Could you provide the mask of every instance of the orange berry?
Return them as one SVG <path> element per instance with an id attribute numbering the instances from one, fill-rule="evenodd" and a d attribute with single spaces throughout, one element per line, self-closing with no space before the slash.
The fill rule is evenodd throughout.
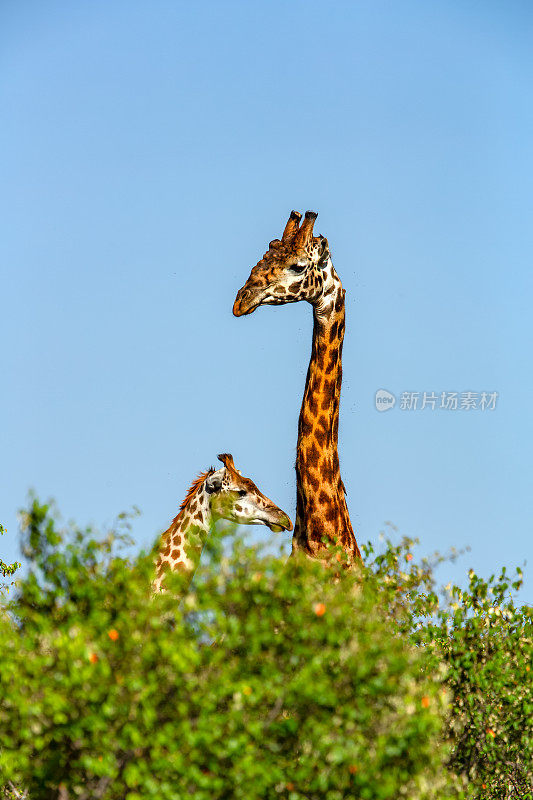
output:
<path id="1" fill-rule="evenodd" d="M 427 696 L 423 696 L 421 699 L 421 703 L 422 707 L 427 709 L 430 705 L 430 698 Z"/>
<path id="2" fill-rule="evenodd" d="M 352 775 L 353 774 L 357 773 L 358 769 L 358 768 L 355 764 L 351 764 L 349 767 L 349 771 Z"/>
<path id="3" fill-rule="evenodd" d="M 482 783 L 482 788 L 485 789 L 487 788 L 485 783 Z"/>
<path id="4" fill-rule="evenodd" d="M 294 789 L 294 784 L 290 782 L 286 784 L 286 789 L 289 791 L 293 791 Z"/>
<path id="5" fill-rule="evenodd" d="M 97 663 L 98 659 L 98 655 L 96 653 L 92 652 L 89 655 L 89 661 L 94 664 Z"/>
<path id="6" fill-rule="evenodd" d="M 495 738 L 496 735 L 493 729 L 487 727 L 486 732 L 489 735 L 493 738 Z"/>
<path id="7" fill-rule="evenodd" d="M 252 688 L 249 686 L 244 686 L 242 691 L 244 692 L 242 693 L 248 696 L 252 694 Z"/>
<path id="8" fill-rule="evenodd" d="M 117 641 L 119 637 L 119 633 L 116 629 L 112 629 L 108 631 L 108 635 L 111 640 L 113 641 Z"/>
<path id="9" fill-rule="evenodd" d="M 326 606 L 323 602 L 319 602 L 314 604 L 313 609 L 315 614 L 320 617 L 324 615 L 326 611 Z"/>
<path id="10" fill-rule="evenodd" d="M 407 555 L 406 553 L 405 560 L 408 562 L 412 560 L 413 559 L 413 555 L 410 553 L 408 553 Z"/>

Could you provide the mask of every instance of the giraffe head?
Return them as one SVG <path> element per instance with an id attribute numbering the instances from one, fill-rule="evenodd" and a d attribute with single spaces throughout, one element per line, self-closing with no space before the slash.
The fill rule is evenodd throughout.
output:
<path id="1" fill-rule="evenodd" d="M 281 239 L 270 241 L 269 250 L 252 270 L 250 276 L 244 286 L 239 290 L 233 308 L 234 316 L 240 316 L 252 313 L 258 306 L 266 304 L 273 305 L 283 304 L 305 300 L 316 305 L 323 296 L 326 283 L 332 279 L 328 269 L 330 263 L 328 242 L 324 236 L 313 237 L 313 226 L 318 213 L 307 211 L 300 226 L 301 213 L 292 211 Z"/>
<path id="2" fill-rule="evenodd" d="M 166 571 L 178 571 L 190 576 L 194 573 L 204 544 L 213 524 L 220 518 L 242 524 L 260 524 L 268 526 L 272 531 L 292 530 L 292 523 L 288 516 L 268 498 L 264 496 L 250 479 L 242 476 L 235 466 L 231 454 L 222 454 L 217 456 L 224 466 L 217 470 L 211 468 L 197 477 L 192 483 L 178 513 L 167 530 L 162 534 L 159 544 L 159 554 L 156 564 L 156 576 L 153 586 L 156 591 L 162 590 Z"/>
<path id="3" fill-rule="evenodd" d="M 209 502 L 213 518 L 218 519 L 222 518 L 236 523 L 249 525 L 258 524 L 263 524 L 267 526 L 273 531 L 292 530 L 292 523 L 287 514 L 274 504 L 270 499 L 263 495 L 252 480 L 241 475 L 236 468 L 231 454 L 219 454 L 218 459 L 225 465 L 218 470 L 209 471 L 205 479 L 205 490 L 209 496 Z"/>

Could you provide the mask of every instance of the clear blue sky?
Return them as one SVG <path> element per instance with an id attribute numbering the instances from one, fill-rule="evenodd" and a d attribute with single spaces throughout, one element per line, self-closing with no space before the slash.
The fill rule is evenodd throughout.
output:
<path id="1" fill-rule="evenodd" d="M 317 231 L 328 236 L 335 264 L 348 294 L 340 441 L 342 470 L 353 522 L 360 540 L 375 539 L 388 519 L 403 533 L 420 537 L 423 552 L 470 546 L 472 551 L 442 575 L 458 579 L 471 565 L 486 575 L 504 564 L 517 565 L 532 556 L 532 325 L 533 7 L 530 2 L 315 2 L 23 2 L 3 0 L 0 11 L 1 346 L 2 350 L 0 519 L 9 531 L 0 543 L 4 559 L 18 555 L 16 512 L 33 486 L 42 498 L 54 495 L 65 517 L 103 525 L 134 503 L 144 511 L 133 532 L 143 546 L 170 522 L 192 476 L 215 461 L 217 452 L 232 451 L 238 466 L 294 518 L 296 426 L 311 344 L 311 309 L 307 304 L 261 309 L 249 318 L 232 318 L 234 295 L 272 238 L 280 235 L 290 208 L 318 210 Z M 378 388 L 400 391 L 498 391 L 498 405 L 493 412 L 375 411 L 374 394 Z M 531 563 L 524 599 L 533 600 L 533 567 Z"/>

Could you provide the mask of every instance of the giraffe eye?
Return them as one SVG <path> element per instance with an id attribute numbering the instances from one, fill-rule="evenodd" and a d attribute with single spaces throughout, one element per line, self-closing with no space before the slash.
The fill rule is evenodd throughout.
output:
<path id="1" fill-rule="evenodd" d="M 238 489 L 237 494 L 239 497 L 243 497 L 246 496 L 247 493 L 246 490 L 239 490 Z"/>
<path id="2" fill-rule="evenodd" d="M 301 274 L 305 271 L 306 267 L 306 265 L 302 265 L 294 264 L 290 266 L 290 271 L 296 274 Z"/>

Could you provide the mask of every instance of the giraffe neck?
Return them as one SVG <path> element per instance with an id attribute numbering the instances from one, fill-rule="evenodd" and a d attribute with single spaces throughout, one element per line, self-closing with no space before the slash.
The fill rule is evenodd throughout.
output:
<path id="1" fill-rule="evenodd" d="M 345 292 L 332 264 L 329 260 L 325 272 L 324 289 L 314 305 L 314 320 L 312 350 L 299 420 L 296 464 L 297 482 L 297 509 L 293 548 L 315 556 L 325 552 L 324 537 L 333 544 L 340 544 L 352 560 L 360 556 L 347 509 L 344 486 L 340 474 L 338 447 L 339 406 L 342 377 L 342 351 L 345 323 Z"/>
<path id="2" fill-rule="evenodd" d="M 159 555 L 156 565 L 156 578 L 154 582 L 154 589 L 159 590 L 163 582 L 166 571 L 178 571 L 183 573 L 191 580 L 199 563 L 202 550 L 214 522 L 209 501 L 209 496 L 204 486 L 205 475 L 202 475 L 192 486 L 178 514 L 174 519 L 168 529 L 162 534 Z"/>

